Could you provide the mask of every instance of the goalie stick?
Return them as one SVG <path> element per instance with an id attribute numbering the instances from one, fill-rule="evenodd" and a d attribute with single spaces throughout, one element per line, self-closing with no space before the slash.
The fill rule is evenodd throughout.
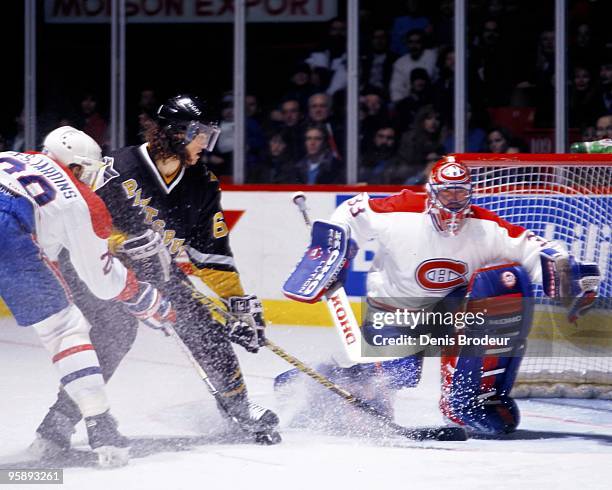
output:
<path id="1" fill-rule="evenodd" d="M 344 288 L 340 283 L 333 287 L 323 296 L 335 326 L 335 330 L 339 337 L 344 350 L 342 359 L 336 357 L 336 360 L 340 365 L 345 367 L 360 363 L 381 362 L 389 359 L 385 357 L 363 357 L 361 352 L 362 338 L 361 329 L 350 304 L 349 300 Z M 296 192 L 292 197 L 292 201 L 298 208 L 304 220 L 305 225 L 310 229 L 312 228 L 312 222 L 309 216 L 306 206 L 306 195 L 302 192 Z"/>
<path id="2" fill-rule="evenodd" d="M 323 376 L 309 368 L 276 346 L 277 352 L 269 346 L 275 353 L 300 370 L 352 404 L 378 419 L 397 433 L 416 440 L 434 439 L 439 440 L 467 440 L 467 432 L 461 427 L 437 427 L 412 429 L 401 426 L 366 402 L 352 395 Z M 336 332 L 340 335 L 345 352 L 349 360 L 353 363 L 374 362 L 388 360 L 387 358 L 361 357 L 361 329 L 356 319 L 343 286 L 338 285 L 324 296 L 326 302 L 334 323 Z M 298 208 L 308 229 L 313 226 L 306 207 L 306 195 L 302 192 L 296 192 L 292 197 L 292 201 Z"/>
<path id="3" fill-rule="evenodd" d="M 378 420 L 385 426 L 397 434 L 416 441 L 432 440 L 447 441 L 467 441 L 467 435 L 463 427 L 422 427 L 408 428 L 398 424 L 365 401 L 355 396 L 305 364 L 297 358 L 266 338 L 265 346 L 275 354 L 305 374 L 330 391 L 341 397 L 351 405 L 372 416 Z M 184 281 L 185 285 L 190 287 L 192 291 L 192 297 L 204 305 L 216 311 L 230 321 L 238 320 L 234 315 L 221 307 L 210 297 L 200 291 L 190 281 Z"/>

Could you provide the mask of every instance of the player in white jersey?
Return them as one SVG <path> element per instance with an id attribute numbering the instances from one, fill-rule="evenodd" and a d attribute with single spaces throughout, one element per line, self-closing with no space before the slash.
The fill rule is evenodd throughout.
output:
<path id="1" fill-rule="evenodd" d="M 107 241 L 112 223 L 107 209 L 93 191 L 113 176 L 112 163 L 102 159 L 100 147 L 83 132 L 74 129 L 68 133 L 64 153 L 54 156 L 58 161 L 39 153 L 0 152 L 0 221 L 2 228 L 0 239 L 0 294 L 21 327 L 34 327 L 60 375 L 61 384 L 78 405 L 85 417 L 90 446 L 96 451 L 101 465 L 112 466 L 127 463 L 128 441 L 121 436 L 109 411 L 109 403 L 95 350 L 89 336 L 89 325 L 80 311 L 73 303 L 56 265 L 58 254 L 64 249 L 68 250 L 74 268 L 93 293 L 101 299 L 122 301 L 134 316 L 156 327 L 172 321 L 173 310 L 169 302 L 147 283 L 139 282 L 131 270 L 127 268 L 109 252 Z"/>
<path id="2" fill-rule="evenodd" d="M 569 318 L 574 319 L 592 306 L 600 279 L 596 264 L 578 264 L 560 245 L 551 243 L 520 226 L 510 224 L 489 211 L 471 204 L 472 186 L 468 168 L 451 156 L 444 158 L 433 167 L 425 196 L 406 191 L 386 198 L 374 199 L 363 193 L 339 206 L 328 222 L 314 222 L 313 243 L 324 243 L 315 236 L 319 228 L 329 236 L 348 237 L 361 247 L 370 239 L 380 245 L 367 278 L 367 312 L 362 330 L 365 342 L 361 351 L 370 357 L 390 358 L 382 362 L 326 368 L 327 373 L 337 380 L 362 389 L 376 378 L 376 394 L 369 400 L 380 409 L 390 412 L 393 390 L 415 386 L 420 380 L 423 355 L 434 346 L 442 347 L 442 395 L 439 407 L 446 418 L 473 431 L 496 434 L 513 431 L 519 423 L 519 411 L 510 394 L 525 349 L 533 312 L 533 283 L 543 283 L 546 294 L 564 300 L 569 308 Z M 285 285 L 285 293 L 294 300 L 311 301 L 338 284 L 339 270 L 347 264 L 329 259 L 325 279 L 310 273 L 308 262 L 315 263 L 323 250 L 310 246 L 308 260 L 303 261 Z M 277 384 L 288 378 L 282 374 Z"/>

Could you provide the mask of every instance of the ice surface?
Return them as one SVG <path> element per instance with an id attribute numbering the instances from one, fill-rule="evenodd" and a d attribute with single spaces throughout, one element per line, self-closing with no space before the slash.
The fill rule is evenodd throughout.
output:
<path id="1" fill-rule="evenodd" d="M 143 327 L 134 347 L 108 386 L 113 411 L 124 434 L 135 439 L 135 456 L 128 467 L 105 471 L 92 468 L 65 468 L 63 488 L 85 490 L 110 489 L 284 489 L 322 490 L 329 488 L 361 489 L 482 488 L 598 489 L 612 489 L 612 402 L 575 400 L 520 401 L 523 418 L 521 429 L 512 440 L 471 440 L 463 443 L 413 442 L 399 438 L 363 438 L 327 434 L 307 429 L 283 426 L 284 443 L 269 448 L 247 444 L 229 444 L 219 439 L 224 430 L 214 402 L 188 362 L 171 340 Z M 21 460 L 37 426 L 54 398 L 58 379 L 49 359 L 32 330 L 18 328 L 8 319 L 0 323 L 0 467 L 6 468 Z M 406 425 L 428 425 L 442 422 L 437 408 L 438 390 L 437 360 L 428 360 L 421 387 L 401 392 L 396 404 L 397 421 Z M 267 351 L 257 355 L 239 352 L 252 398 L 261 404 L 277 409 L 286 422 L 292 407 L 282 407 L 272 390 L 272 378 L 291 366 Z M 309 364 L 326 359 L 333 332 L 325 328 L 271 327 L 270 338 Z M 86 437 L 82 423 L 73 439 L 76 447 L 86 448 Z"/>

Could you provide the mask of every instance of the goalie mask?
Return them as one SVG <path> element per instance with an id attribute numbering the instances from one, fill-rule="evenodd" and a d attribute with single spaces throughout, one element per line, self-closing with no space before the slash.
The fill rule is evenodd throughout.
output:
<path id="1" fill-rule="evenodd" d="M 64 126 L 54 130 L 47 135 L 43 143 L 43 153 L 69 168 L 79 180 L 87 185 L 94 191 L 98 190 L 113 178 L 119 175 L 113 168 L 113 159 L 109 157 L 103 157 L 101 148 L 89 135 L 70 126 Z"/>
<path id="2" fill-rule="evenodd" d="M 447 236 L 454 236 L 458 234 L 470 213 L 470 206 L 472 194 L 472 187 L 469 170 L 466 166 L 456 161 L 454 157 L 448 156 L 437 162 L 432 169 L 426 188 L 428 195 L 428 204 L 427 209 L 432 219 L 433 224 L 437 231 Z"/>
<path id="3" fill-rule="evenodd" d="M 205 116 L 205 104 L 197 97 L 189 95 L 178 95 L 169 99 L 163 104 L 159 108 L 157 112 L 157 119 L 160 126 L 169 137 L 171 142 L 172 148 L 175 152 L 180 153 L 181 149 L 201 134 L 205 138 L 204 149 L 211 152 L 214 148 L 220 133 L 219 127 L 215 124 L 209 121 Z"/>

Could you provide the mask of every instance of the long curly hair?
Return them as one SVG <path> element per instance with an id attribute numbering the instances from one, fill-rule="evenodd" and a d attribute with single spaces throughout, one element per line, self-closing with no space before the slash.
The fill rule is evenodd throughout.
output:
<path id="1" fill-rule="evenodd" d="M 167 130 L 155 122 L 148 126 L 144 133 L 145 141 L 148 143 L 149 151 L 154 161 L 159 160 L 164 160 L 169 158 L 178 157 L 184 165 L 187 156 L 185 147 L 179 134 Z"/>

